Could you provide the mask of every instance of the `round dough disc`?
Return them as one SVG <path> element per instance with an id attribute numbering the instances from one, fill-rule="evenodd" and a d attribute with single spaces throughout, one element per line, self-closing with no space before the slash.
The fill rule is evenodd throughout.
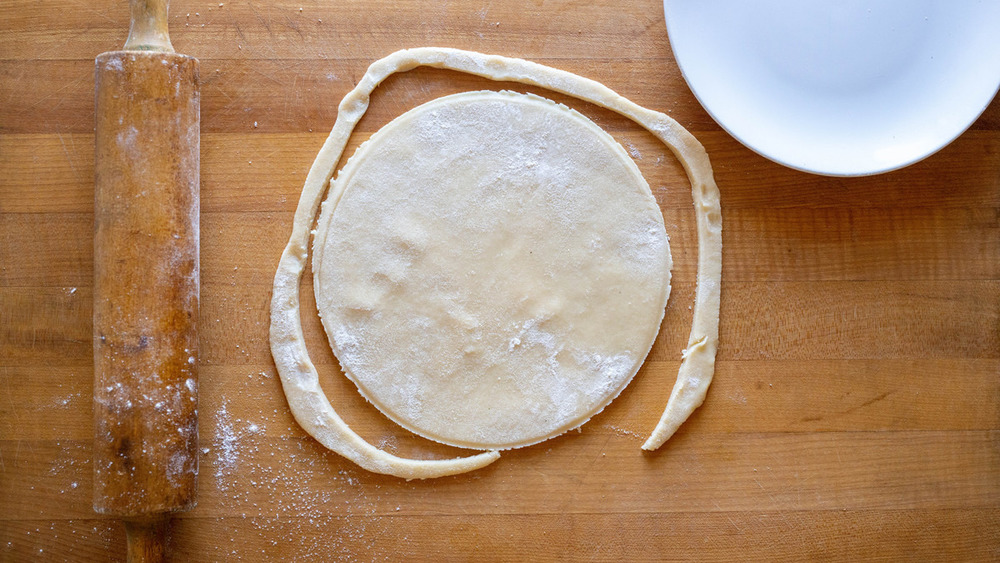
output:
<path id="1" fill-rule="evenodd" d="M 336 356 L 363 396 L 398 424 L 424 437 L 451 445 L 484 449 L 503 449 L 533 444 L 580 426 L 614 399 L 638 371 L 658 332 L 669 292 L 670 252 L 661 212 L 637 166 L 613 138 L 579 113 L 534 95 L 485 91 L 452 95 L 424 104 L 393 120 L 359 148 L 333 183 L 318 222 L 314 245 L 314 284 L 318 310 Z"/>

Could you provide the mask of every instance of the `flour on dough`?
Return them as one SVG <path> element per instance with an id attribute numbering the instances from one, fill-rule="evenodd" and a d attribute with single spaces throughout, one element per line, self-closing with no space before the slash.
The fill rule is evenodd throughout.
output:
<path id="1" fill-rule="evenodd" d="M 318 222 L 313 251 L 316 303 L 337 358 L 364 396 L 395 422 L 424 437 L 451 445 L 481 449 L 505 449 L 533 444 L 581 425 L 615 398 L 638 371 L 659 330 L 669 292 L 670 253 L 662 217 L 652 193 L 634 162 L 613 138 L 581 114 L 538 96 L 481 90 L 433 100 L 398 117 L 361 146 L 338 176 Z"/>

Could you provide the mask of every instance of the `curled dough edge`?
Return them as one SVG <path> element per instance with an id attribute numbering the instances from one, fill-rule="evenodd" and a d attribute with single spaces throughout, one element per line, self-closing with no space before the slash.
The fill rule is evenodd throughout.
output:
<path id="1" fill-rule="evenodd" d="M 721 213 L 719 194 L 705 149 L 691 134 L 670 117 L 635 104 L 594 80 L 525 60 L 447 48 L 428 47 L 397 51 L 373 63 L 354 89 L 340 103 L 336 122 L 310 169 L 294 216 L 292 233 L 277 267 L 271 303 L 270 337 L 272 354 L 294 417 L 305 430 L 325 446 L 371 471 L 410 479 L 439 477 L 478 469 L 500 458 L 494 450 L 469 457 L 440 460 L 417 460 L 401 458 L 378 449 L 351 430 L 337 414 L 320 387 L 318 374 L 308 355 L 301 326 L 299 288 L 308 255 L 309 234 L 324 193 L 341 158 L 353 129 L 367 110 L 371 93 L 388 76 L 423 66 L 454 70 L 494 80 L 517 82 L 556 91 L 608 109 L 633 120 L 663 142 L 681 162 L 691 182 L 697 220 L 699 248 L 698 277 L 692 330 L 677 380 L 663 416 L 643 448 L 651 451 L 663 443 L 703 400 L 713 375 L 718 336 L 718 321 L 721 268 Z M 330 193 L 332 200 L 340 199 L 341 193 Z"/>

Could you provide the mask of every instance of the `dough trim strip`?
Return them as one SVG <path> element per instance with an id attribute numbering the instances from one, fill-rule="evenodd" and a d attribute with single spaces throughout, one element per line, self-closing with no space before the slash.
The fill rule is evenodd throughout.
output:
<path id="1" fill-rule="evenodd" d="M 320 203 L 356 125 L 368 109 L 371 92 L 389 76 L 423 66 L 459 71 L 497 81 L 508 81 L 542 87 L 609 109 L 636 122 L 664 143 L 681 163 L 691 182 L 697 223 L 699 258 L 692 328 L 677 378 L 663 415 L 642 449 L 653 450 L 663 444 L 702 402 L 713 377 L 718 338 L 722 247 L 720 198 L 706 151 L 692 135 L 668 115 L 641 107 L 594 80 L 525 60 L 447 48 L 428 47 L 398 51 L 373 63 L 355 88 L 340 102 L 336 123 L 310 169 L 295 213 L 292 233 L 277 267 L 271 304 L 271 349 L 289 405 L 298 423 L 323 445 L 368 470 L 410 479 L 440 477 L 478 469 L 500 458 L 495 450 L 463 458 L 435 460 L 405 459 L 378 449 L 358 435 L 340 418 L 321 389 L 317 370 L 308 355 L 301 326 L 299 287 L 308 256 L 309 237 Z"/>

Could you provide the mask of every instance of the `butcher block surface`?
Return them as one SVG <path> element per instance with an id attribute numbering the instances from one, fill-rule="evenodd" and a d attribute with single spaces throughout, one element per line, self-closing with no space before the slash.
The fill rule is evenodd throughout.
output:
<path id="1" fill-rule="evenodd" d="M 169 26 L 176 50 L 200 58 L 202 82 L 201 198 L 200 469 L 197 508 L 174 519 L 169 548 L 176 561 L 267 560 L 309 561 L 804 560 L 988 561 L 1000 559 L 1000 102 L 995 100 L 969 130 L 941 152 L 903 170 L 866 178 L 826 178 L 783 168 L 746 149 L 714 123 L 686 86 L 671 53 L 660 2 L 348 1 L 173 1 Z M 578 432 L 504 454 L 497 463 L 471 474 L 416 482 L 368 473 L 319 445 L 298 427 L 289 413 L 267 344 L 272 278 L 308 168 L 337 116 L 337 104 L 373 61 L 403 47 L 453 47 L 525 58 L 598 80 L 643 106 L 668 113 L 693 132 L 708 149 L 722 195 L 724 248 L 720 343 L 716 376 L 703 407 L 656 453 L 639 450 L 665 406 L 690 325 L 697 262 L 691 192 L 679 164 L 653 137 L 619 116 L 550 92 L 425 68 L 392 77 L 376 91 L 347 153 L 389 120 L 416 105 L 449 93 L 486 88 L 535 92 L 580 110 L 612 134 L 637 161 L 661 206 L 674 253 L 674 289 L 659 339 L 631 386 Z M 126 2 L 15 0 L 0 3 L 0 560 L 122 560 L 125 546 L 122 525 L 92 511 L 92 365 L 94 56 L 123 45 L 129 22 Z M 302 308 L 307 343 L 332 404 L 361 435 L 388 451 L 411 457 L 445 457 L 465 453 L 415 437 L 384 419 L 340 373 L 309 297 Z"/>

